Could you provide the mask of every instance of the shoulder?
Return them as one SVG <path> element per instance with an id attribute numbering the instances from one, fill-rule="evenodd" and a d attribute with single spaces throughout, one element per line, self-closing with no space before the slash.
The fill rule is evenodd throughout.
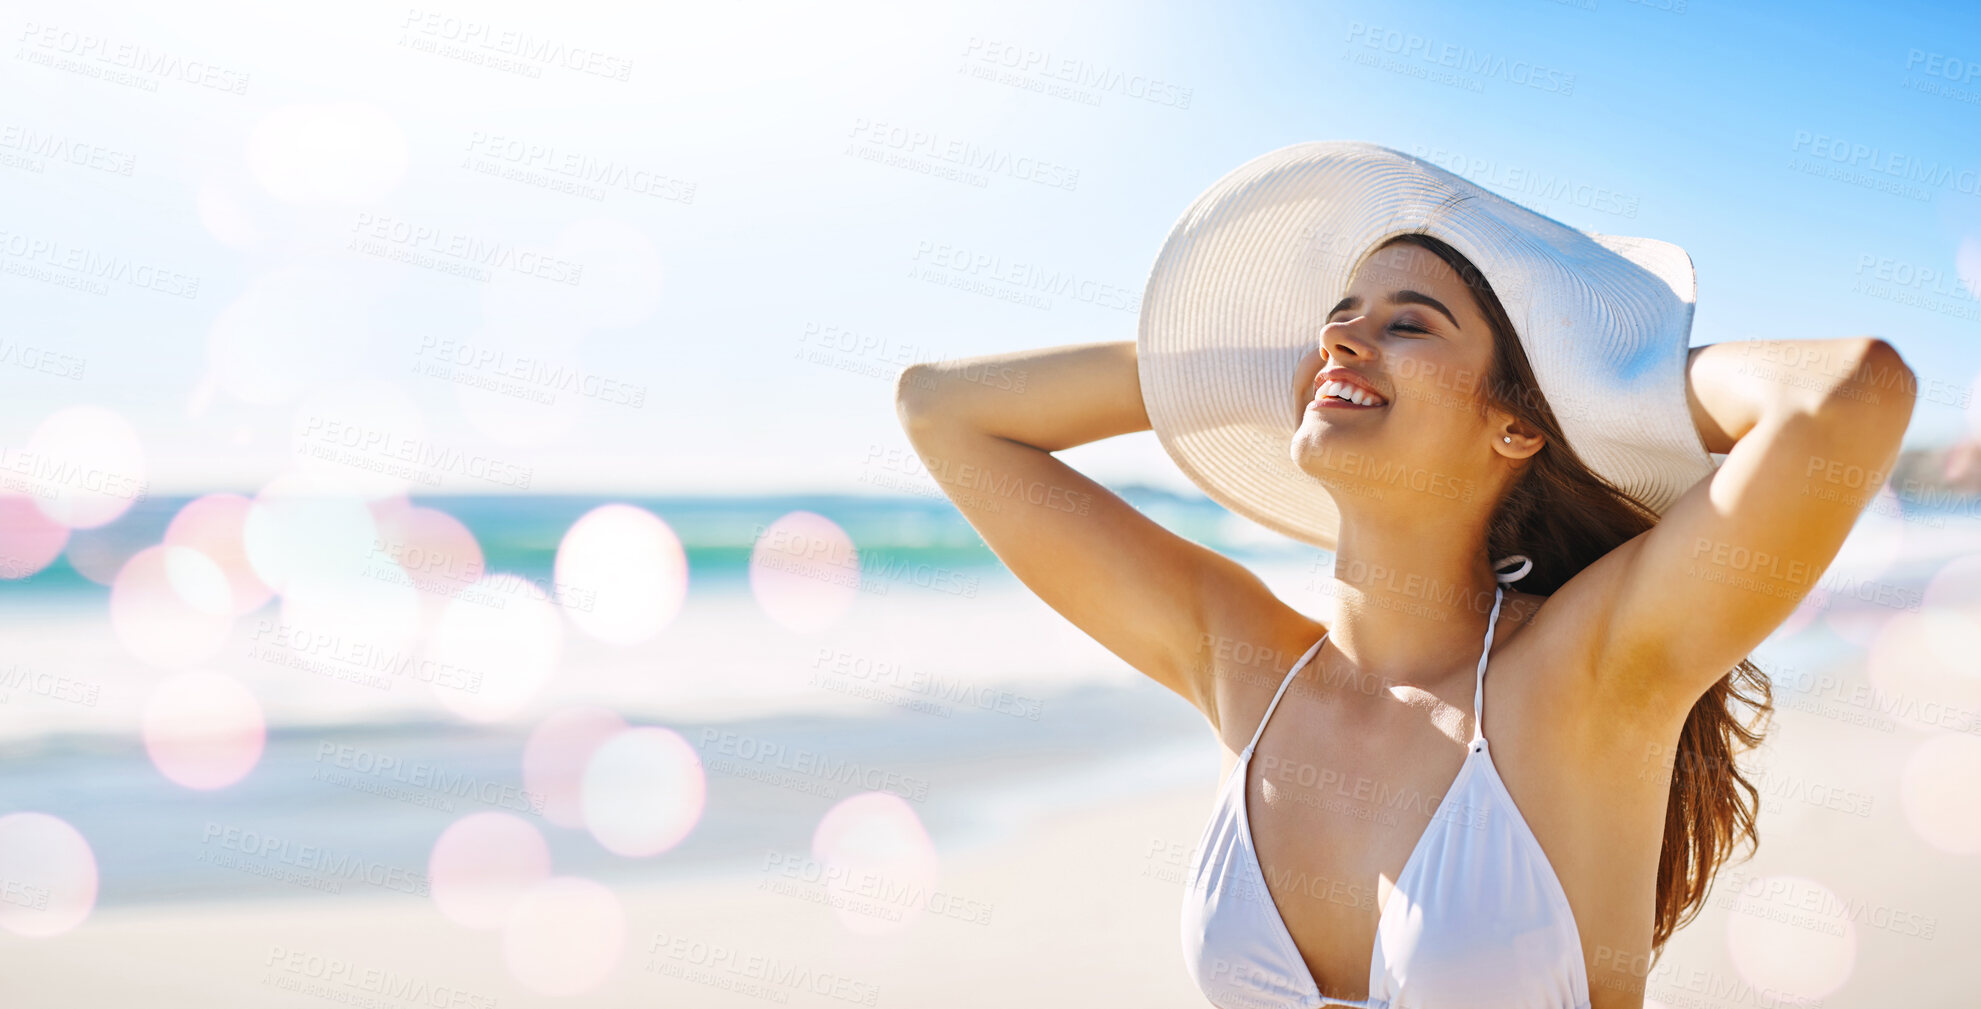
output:
<path id="1" fill-rule="evenodd" d="M 1654 678 L 1640 670 L 1624 668 L 1635 661 L 1609 648 L 1612 631 L 1610 600 L 1614 598 L 1632 553 L 1641 548 L 1642 534 L 1589 565 L 1549 596 L 1518 594 L 1518 600 L 1510 593 L 1499 633 L 1516 665 L 1530 671 L 1537 696 L 1545 697 L 1548 709 L 1575 720 L 1583 712 L 1621 732 L 1663 732 L 1690 707 L 1689 703 L 1675 708 L 1670 697 L 1636 688 Z"/>
<path id="2" fill-rule="evenodd" d="M 1208 621 L 1188 665 L 1201 697 L 1200 710 L 1220 735 L 1226 734 L 1227 722 L 1242 723 L 1247 733 L 1297 663 L 1328 630 L 1323 623 L 1305 615 L 1274 597 L 1270 604 L 1233 608 L 1220 619 Z"/>

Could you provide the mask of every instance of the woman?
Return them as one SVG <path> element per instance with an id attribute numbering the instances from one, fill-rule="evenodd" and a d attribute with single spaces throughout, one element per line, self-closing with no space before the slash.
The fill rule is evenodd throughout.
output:
<path id="1" fill-rule="evenodd" d="M 1756 793 L 1732 759 L 1757 741 L 1769 706 L 1767 682 L 1745 656 L 1793 611 L 1841 546 L 1869 496 L 1826 479 L 1838 466 L 1888 473 L 1912 410 L 1911 374 L 1890 344 L 1871 338 L 1683 346 L 1684 403 L 1700 445 L 1726 460 L 1660 509 L 1585 464 L 1528 358 L 1543 338 L 1517 329 L 1489 278 L 1450 243 L 1416 229 L 1344 251 L 1348 280 L 1319 292 L 1330 306 L 1286 381 L 1307 399 L 1285 455 L 1338 510 L 1329 622 L 1294 611 L 1240 564 L 1166 530 L 1052 455 L 1061 449 L 1152 427 L 1145 340 L 1074 345 L 908 368 L 897 389 L 898 412 L 913 444 L 990 548 L 1040 598 L 1131 665 L 1198 708 L 1225 746 L 1223 789 L 1198 849 L 1184 906 L 1185 966 L 1216 1006 L 1642 1006 L 1651 956 L 1702 907 L 1714 872 L 1740 842 L 1755 841 Z M 1012 505 L 955 483 L 1043 488 L 1025 501 L 1087 500 L 1086 508 Z M 965 380 L 988 365 L 1026 376 L 1022 394 Z M 1500 272 L 1527 306 L 1546 271 Z M 1185 467 L 1218 497 L 1267 508 L 1196 467 Z M 1574 424 L 1627 425 L 1592 402 Z M 1443 187 L 1456 179 L 1412 164 Z"/>

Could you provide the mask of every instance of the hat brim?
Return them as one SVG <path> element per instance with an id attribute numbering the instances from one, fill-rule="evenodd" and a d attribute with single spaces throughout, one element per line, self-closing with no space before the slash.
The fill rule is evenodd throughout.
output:
<path id="1" fill-rule="evenodd" d="M 1320 482 L 1297 466 L 1289 449 L 1310 392 L 1296 387 L 1301 360 L 1316 349 L 1325 316 L 1366 252 L 1398 233 L 1426 233 L 1449 243 L 1479 268 L 1508 312 L 1540 387 L 1573 449 L 1592 470 L 1661 514 L 1713 466 L 1690 418 L 1683 378 L 1697 284 L 1691 258 L 1677 245 L 1651 239 L 1586 233 L 1534 212 L 1421 159 L 1365 142 L 1329 141 L 1291 145 L 1243 164 L 1200 194 L 1172 228 L 1146 282 L 1138 323 L 1138 372 L 1152 429 L 1180 470 L 1218 504 L 1282 535 L 1332 551 L 1337 546 L 1339 507 Z"/>

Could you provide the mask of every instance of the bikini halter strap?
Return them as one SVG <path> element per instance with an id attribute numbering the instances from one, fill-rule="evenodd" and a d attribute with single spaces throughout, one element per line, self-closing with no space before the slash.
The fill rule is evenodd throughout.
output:
<path id="1" fill-rule="evenodd" d="M 1483 681 L 1504 593 L 1503 587 L 1495 585 L 1495 601 L 1488 622 L 1484 643 L 1475 674 L 1474 723 L 1473 743 L 1484 742 L 1483 723 Z"/>

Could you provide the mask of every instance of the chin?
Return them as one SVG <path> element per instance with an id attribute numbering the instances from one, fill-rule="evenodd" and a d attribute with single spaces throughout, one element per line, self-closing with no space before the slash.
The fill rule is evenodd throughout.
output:
<path id="1" fill-rule="evenodd" d="M 1290 440 L 1289 445 L 1289 456 L 1301 470 L 1326 485 L 1331 485 L 1342 477 L 1343 453 L 1354 450 L 1349 445 L 1355 440 L 1352 432 L 1342 431 L 1308 413 Z"/>

